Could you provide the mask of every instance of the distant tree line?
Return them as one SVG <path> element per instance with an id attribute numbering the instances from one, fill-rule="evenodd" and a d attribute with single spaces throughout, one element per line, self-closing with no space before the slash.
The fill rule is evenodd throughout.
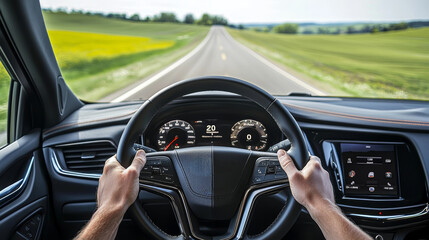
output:
<path id="1" fill-rule="evenodd" d="M 366 24 L 361 27 L 353 26 L 348 26 L 344 28 L 336 27 L 335 28 L 331 27 L 319 27 L 315 30 L 309 29 L 305 27 L 301 34 L 334 34 L 332 35 L 339 34 L 350 34 L 371 33 L 386 32 L 391 31 L 404 30 L 409 28 L 413 28 L 424 27 L 429 26 L 429 21 L 425 22 L 421 21 L 419 22 L 404 22 L 388 24 Z"/>
<path id="2" fill-rule="evenodd" d="M 169 12 L 162 12 L 151 17 L 150 16 L 142 17 L 137 13 L 130 15 L 123 13 L 111 13 L 95 12 L 79 10 L 71 9 L 73 10 L 69 11 L 65 8 L 49 9 L 51 8 L 44 8 L 43 11 L 46 12 L 53 12 L 67 14 L 78 14 L 95 16 L 99 16 L 109 18 L 124 20 L 139 22 L 150 22 L 173 23 L 194 24 L 211 26 L 212 25 L 228 25 L 228 20 L 221 16 L 216 15 L 212 15 L 205 13 L 198 19 L 194 18 L 193 14 L 187 14 L 182 21 L 178 19 L 175 13 Z"/>

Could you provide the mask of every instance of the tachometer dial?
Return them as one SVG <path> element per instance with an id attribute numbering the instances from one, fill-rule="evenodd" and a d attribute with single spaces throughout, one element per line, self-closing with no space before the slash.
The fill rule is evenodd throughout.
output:
<path id="1" fill-rule="evenodd" d="M 267 145 L 267 139 L 268 135 L 265 128 L 262 123 L 255 120 L 250 119 L 246 119 L 238 122 L 234 124 L 231 130 L 231 142 L 232 146 L 234 146 L 251 150 L 263 150 Z"/>
<path id="2" fill-rule="evenodd" d="M 165 151 L 195 145 L 195 132 L 192 126 L 188 122 L 181 120 L 173 120 L 168 122 L 160 127 L 157 139 L 158 150 Z"/>

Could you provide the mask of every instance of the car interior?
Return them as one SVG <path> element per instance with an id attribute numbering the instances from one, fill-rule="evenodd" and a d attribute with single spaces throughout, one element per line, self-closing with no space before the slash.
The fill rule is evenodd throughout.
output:
<path id="1" fill-rule="evenodd" d="M 293 157 L 298 168 L 302 169 L 311 154 L 320 157 L 323 166 L 329 173 L 333 186 L 336 203 L 347 217 L 375 239 L 429 239 L 429 105 L 427 101 L 412 100 L 296 95 L 274 96 L 243 79 L 223 76 L 209 76 L 190 79 L 178 79 L 176 83 L 162 89 L 147 100 L 122 102 L 87 102 L 78 98 L 70 89 L 63 78 L 51 45 L 38 1 L 17 0 L 13 1 L 0 1 L 0 57 L 11 78 L 8 105 L 7 144 L 0 149 L 0 239 L 72 239 L 88 221 L 97 208 L 96 202 L 98 182 L 103 170 L 105 160 L 115 154 L 123 166 L 128 166 L 137 150 L 142 148 L 147 154 L 147 162 L 140 175 L 140 190 L 138 198 L 125 215 L 115 239 L 324 239 L 322 232 L 306 210 L 292 198 L 286 174 L 281 169 L 276 153 L 277 149 L 285 149 Z"/>

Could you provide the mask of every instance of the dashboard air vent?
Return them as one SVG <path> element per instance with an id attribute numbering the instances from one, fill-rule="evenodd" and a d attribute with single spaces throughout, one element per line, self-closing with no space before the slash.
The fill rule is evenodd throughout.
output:
<path id="1" fill-rule="evenodd" d="M 116 147 L 112 143 L 105 141 L 98 142 L 91 142 L 74 144 L 59 146 L 62 151 L 65 163 L 68 170 L 77 172 L 88 173 L 102 173 L 105 161 L 110 157 L 116 154 Z"/>

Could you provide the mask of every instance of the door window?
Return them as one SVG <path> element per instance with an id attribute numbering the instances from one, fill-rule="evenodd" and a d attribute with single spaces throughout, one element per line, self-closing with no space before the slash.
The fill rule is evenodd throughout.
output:
<path id="1" fill-rule="evenodd" d="M 8 73 L 1 62 L 0 63 L 0 148 L 6 145 L 7 143 L 7 128 L 8 108 L 8 103 L 10 84 L 11 79 Z"/>

